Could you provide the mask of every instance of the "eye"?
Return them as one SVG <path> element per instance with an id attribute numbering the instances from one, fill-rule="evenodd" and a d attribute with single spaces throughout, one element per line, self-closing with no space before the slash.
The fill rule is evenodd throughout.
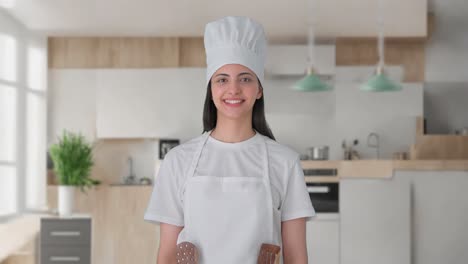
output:
<path id="1" fill-rule="evenodd" d="M 251 82 L 252 80 L 252 79 L 248 77 L 241 78 L 241 81 L 244 82 Z"/>
<path id="2" fill-rule="evenodd" d="M 221 78 L 216 81 L 218 83 L 223 83 L 227 82 L 227 79 L 225 78 Z"/>

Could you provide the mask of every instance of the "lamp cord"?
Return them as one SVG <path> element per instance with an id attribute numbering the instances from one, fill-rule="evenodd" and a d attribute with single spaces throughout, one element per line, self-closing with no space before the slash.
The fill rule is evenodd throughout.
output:
<path id="1" fill-rule="evenodd" d="M 384 15 L 384 0 L 378 0 L 378 27 L 378 49 L 379 59 L 378 66 L 383 67 L 384 65 Z"/>
<path id="2" fill-rule="evenodd" d="M 309 0 L 309 6 L 308 10 L 310 10 L 309 16 L 306 16 L 309 18 L 308 29 L 308 64 L 309 68 L 313 68 L 314 67 L 315 55 L 314 47 L 315 43 L 315 39 L 314 28 L 316 25 L 316 19 L 314 13 L 316 6 L 316 0 Z"/>

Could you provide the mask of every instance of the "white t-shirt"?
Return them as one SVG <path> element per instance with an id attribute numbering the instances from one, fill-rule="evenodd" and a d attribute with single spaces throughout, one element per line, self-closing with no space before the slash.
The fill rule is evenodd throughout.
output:
<path id="1" fill-rule="evenodd" d="M 252 177 L 262 177 L 263 161 L 261 157 L 263 154 L 262 137 L 266 140 L 269 158 L 269 174 L 274 208 L 281 211 L 281 219 L 277 219 L 278 222 L 304 217 L 308 222 L 315 213 L 306 188 L 303 171 L 300 163 L 299 154 L 290 148 L 279 143 L 257 132 L 254 136 L 241 142 L 231 143 L 223 142 L 209 136 L 201 154 L 195 173 L 195 177 L 200 175 L 223 177 L 239 176 Z M 196 150 L 202 139 L 201 135 L 171 149 L 165 156 L 156 178 L 150 200 L 144 216 L 145 220 L 158 223 L 162 222 L 178 226 L 184 226 L 183 196 L 181 190 L 187 177 L 187 174 Z"/>

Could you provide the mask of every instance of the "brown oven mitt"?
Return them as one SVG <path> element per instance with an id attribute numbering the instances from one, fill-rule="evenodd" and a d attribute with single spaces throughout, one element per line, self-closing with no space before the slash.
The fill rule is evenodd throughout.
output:
<path id="1" fill-rule="evenodd" d="M 177 245 L 176 252 L 176 263 L 179 264 L 198 264 L 199 253 L 195 245 L 189 242 L 182 242 Z"/>
<path id="2" fill-rule="evenodd" d="M 280 247 L 276 245 L 262 243 L 258 258 L 257 264 L 279 264 L 280 258 Z"/>

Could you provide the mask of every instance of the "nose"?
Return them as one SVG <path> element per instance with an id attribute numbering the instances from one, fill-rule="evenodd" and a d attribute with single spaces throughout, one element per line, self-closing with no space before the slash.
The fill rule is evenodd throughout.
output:
<path id="1" fill-rule="evenodd" d="M 230 83 L 229 81 L 227 92 L 232 94 L 236 94 L 240 93 L 241 90 L 241 86 L 239 82 L 235 81 L 231 81 Z"/>

